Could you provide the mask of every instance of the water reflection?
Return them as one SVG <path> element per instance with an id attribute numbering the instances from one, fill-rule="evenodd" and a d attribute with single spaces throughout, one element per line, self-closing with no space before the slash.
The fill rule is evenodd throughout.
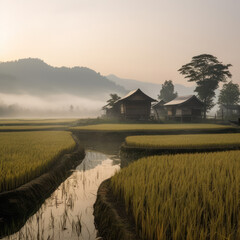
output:
<path id="1" fill-rule="evenodd" d="M 116 157 L 119 153 L 120 147 L 121 145 L 124 141 L 127 136 L 131 134 L 131 132 L 126 133 L 112 132 L 100 133 L 102 132 L 86 132 L 88 133 L 80 132 L 74 132 L 74 135 L 76 135 L 81 144 L 85 149 L 89 149 L 100 152 L 110 155 L 115 155 Z"/>
<path id="2" fill-rule="evenodd" d="M 38 211 L 33 216 L 29 218 L 25 225 L 21 229 L 20 231 L 4 239 L 19 239 L 50 239 L 96 239 L 96 230 L 94 225 L 93 206 L 95 202 L 98 188 L 102 181 L 112 176 L 116 171 L 120 169 L 120 165 L 119 162 L 111 160 L 107 155 L 96 152 L 87 152 L 85 158 L 82 162 L 76 169 L 70 177 L 65 180 L 51 196 L 51 197 L 47 199 Z"/>

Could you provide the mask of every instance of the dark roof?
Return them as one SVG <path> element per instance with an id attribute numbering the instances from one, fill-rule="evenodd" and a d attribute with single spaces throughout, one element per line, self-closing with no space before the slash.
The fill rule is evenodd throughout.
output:
<path id="1" fill-rule="evenodd" d="M 118 103 L 124 100 L 128 100 L 129 99 L 133 96 L 137 94 L 139 94 L 143 95 L 146 99 L 146 100 L 151 102 L 155 102 L 158 101 L 150 97 L 144 93 L 139 89 L 135 89 L 137 90 L 130 91 L 128 94 L 117 101 L 114 103 Z"/>
<path id="2" fill-rule="evenodd" d="M 203 105 L 203 103 L 194 95 L 189 95 L 185 96 L 181 96 L 177 97 L 171 101 L 163 105 L 166 106 L 180 105 L 184 103 L 185 103 L 190 100 L 192 99 L 196 99 L 199 103 Z"/>
<path id="3" fill-rule="evenodd" d="M 160 100 L 159 102 L 153 104 L 152 107 L 153 108 L 161 107 L 165 105 L 163 104 L 167 104 L 166 103 L 164 100 Z"/>

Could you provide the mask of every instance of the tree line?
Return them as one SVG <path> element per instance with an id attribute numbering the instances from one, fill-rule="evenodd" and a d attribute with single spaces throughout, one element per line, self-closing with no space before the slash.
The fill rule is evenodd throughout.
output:
<path id="1" fill-rule="evenodd" d="M 221 106 L 229 106 L 237 104 L 240 102 L 240 90 L 239 85 L 227 80 L 232 78 L 232 74 L 230 73 L 229 68 L 233 65 L 229 64 L 224 64 L 218 60 L 215 56 L 208 54 L 203 54 L 196 56 L 192 57 L 192 61 L 184 65 L 177 71 L 185 77 L 188 82 L 196 82 L 196 87 L 194 91 L 196 92 L 199 99 L 203 102 L 204 106 L 203 114 L 205 119 L 208 111 L 212 109 L 215 104 L 214 99 L 216 95 L 216 91 L 219 87 L 219 83 L 224 83 L 219 95 L 218 100 L 218 104 Z M 172 80 L 166 80 L 162 85 L 158 99 L 168 102 L 176 98 L 178 94 L 174 89 L 174 85 Z M 115 101 L 121 98 L 115 94 L 110 94 L 111 98 L 107 101 L 109 106 L 113 106 Z"/>
<path id="2" fill-rule="evenodd" d="M 238 84 L 234 84 L 231 80 L 228 84 L 227 79 L 233 77 L 229 70 L 229 68 L 233 65 L 229 64 L 224 64 L 218 60 L 215 56 L 208 54 L 201 54 L 193 57 L 191 62 L 184 65 L 178 70 L 189 82 L 196 82 L 197 86 L 196 85 L 195 91 L 200 99 L 204 104 L 204 118 L 206 118 L 206 113 L 215 105 L 214 100 L 216 93 L 216 91 L 219 87 L 219 83 L 225 83 L 221 91 L 220 90 L 220 95 L 218 101 L 219 105 L 229 105 L 238 104 L 239 100 L 240 93 Z M 234 95 L 237 97 L 233 98 L 233 96 Z"/>

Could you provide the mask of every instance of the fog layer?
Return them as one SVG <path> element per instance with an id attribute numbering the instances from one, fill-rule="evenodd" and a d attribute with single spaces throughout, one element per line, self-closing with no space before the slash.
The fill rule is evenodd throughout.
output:
<path id="1" fill-rule="evenodd" d="M 55 116 L 64 117 L 68 116 L 83 117 L 91 117 L 100 115 L 102 107 L 108 98 L 110 93 L 116 93 L 122 96 L 126 94 L 127 90 L 98 73 L 88 68 L 83 67 L 65 68 L 67 67 L 56 68 L 48 65 L 41 60 L 29 58 L 11 62 L 0 63 L 0 117 L 24 117 Z"/>
<path id="2" fill-rule="evenodd" d="M 0 93 L 0 109 L 1 117 L 83 117 L 81 118 L 90 117 L 96 117 L 101 115 L 101 108 L 105 103 L 104 101 L 100 101 L 88 99 L 66 94 L 52 95 L 41 97 L 37 96 L 33 96 L 25 94 L 4 94 Z"/>

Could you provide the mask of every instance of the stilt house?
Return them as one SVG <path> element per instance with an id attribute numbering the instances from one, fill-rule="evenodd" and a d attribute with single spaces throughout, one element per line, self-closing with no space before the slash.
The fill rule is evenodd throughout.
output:
<path id="1" fill-rule="evenodd" d="M 109 110 L 107 111 L 111 114 L 110 115 L 120 119 L 130 120 L 128 119 L 137 120 L 147 120 L 150 118 L 151 104 L 152 102 L 156 102 L 156 100 L 150 97 L 144 93 L 139 89 L 132 91 L 124 97 L 115 102 L 113 107 Z"/>

